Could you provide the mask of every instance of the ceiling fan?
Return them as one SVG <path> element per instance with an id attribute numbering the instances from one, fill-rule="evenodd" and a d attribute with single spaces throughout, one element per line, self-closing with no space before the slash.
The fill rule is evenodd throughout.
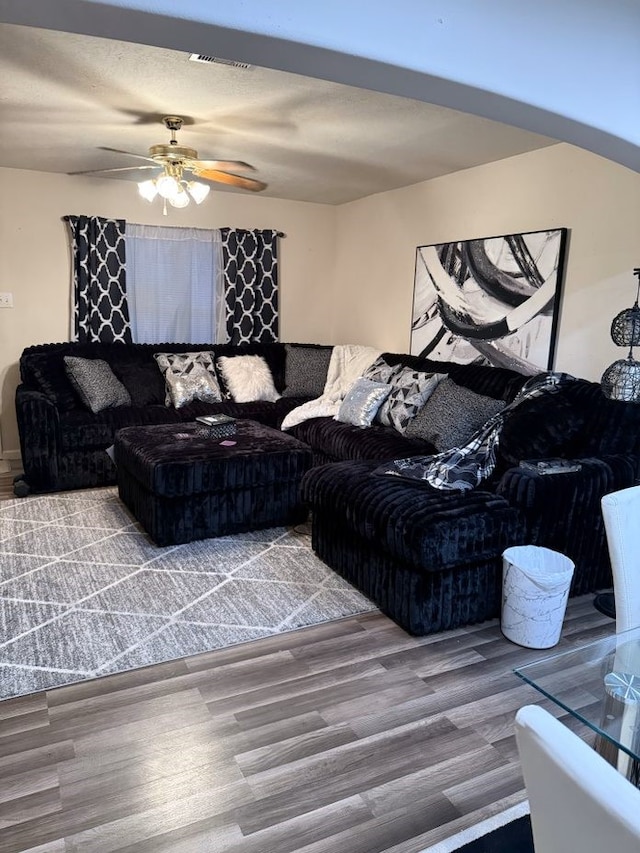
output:
<path id="1" fill-rule="evenodd" d="M 190 196 L 199 204 L 203 201 L 210 189 L 208 185 L 184 179 L 185 172 L 207 181 L 222 183 L 255 192 L 263 191 L 267 185 L 259 180 L 235 174 L 237 172 L 255 172 L 254 167 L 244 161 L 221 160 L 198 160 L 198 153 L 195 149 L 179 145 L 175 134 L 181 129 L 184 120 L 177 116 L 165 116 L 162 121 L 171 135 L 169 143 L 153 145 L 149 148 L 148 156 L 109 147 L 101 147 L 101 149 L 146 161 L 152 165 L 142 165 L 93 170 L 71 172 L 70 175 L 88 175 L 139 170 L 160 170 L 159 175 L 138 185 L 141 195 L 150 202 L 158 194 L 175 207 L 186 207 Z"/>

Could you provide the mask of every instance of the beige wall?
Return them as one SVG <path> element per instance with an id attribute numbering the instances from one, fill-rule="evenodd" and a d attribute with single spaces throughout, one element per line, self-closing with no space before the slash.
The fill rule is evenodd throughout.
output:
<path id="1" fill-rule="evenodd" d="M 1 432 L 4 455 L 15 456 L 18 446 L 13 397 L 18 378 L 17 363 L 21 350 L 29 344 L 68 339 L 70 290 L 68 242 L 62 216 L 67 213 L 122 217 L 134 222 L 210 227 L 234 226 L 276 228 L 288 234 L 281 244 L 281 336 L 283 340 L 365 343 L 389 350 L 408 351 L 416 246 L 497 234 L 565 227 L 570 231 L 567 270 L 563 296 L 555 367 L 596 381 L 610 362 L 627 354 L 612 344 L 608 333 L 614 314 L 634 303 L 636 285 L 631 270 L 640 263 L 640 174 L 564 143 L 559 145 L 336 207 L 220 192 L 211 195 L 205 204 L 162 218 L 160 205 L 151 206 L 139 199 L 132 183 L 0 169 L 0 190 L 10 202 L 0 212 L 0 291 L 13 291 L 15 309 L 0 310 L 0 344 Z"/>
<path id="2" fill-rule="evenodd" d="M 0 447 L 6 458 L 15 458 L 19 445 L 15 420 L 14 395 L 18 379 L 18 358 L 27 345 L 69 339 L 70 293 L 70 272 L 67 227 L 61 218 L 66 214 L 84 214 L 127 219 L 137 223 L 214 228 L 220 227 L 275 228 L 288 235 L 280 242 L 280 272 L 281 340 L 329 343 L 333 308 L 332 295 L 335 209 L 329 206 L 227 192 L 212 192 L 203 204 L 162 216 L 160 202 L 150 205 L 139 197 L 133 182 L 64 176 L 38 172 L 0 169 L 0 189 L 4 202 L 0 211 L 0 292 L 13 292 L 14 309 L 0 309 Z"/>
<path id="3" fill-rule="evenodd" d="M 396 351 L 409 351 L 415 257 L 416 246 L 463 239 L 560 227 L 569 228 L 568 258 L 555 367 L 597 381 L 608 363 L 627 354 L 612 344 L 609 334 L 611 320 L 618 311 L 633 304 L 636 290 L 632 270 L 640 264 L 640 174 L 564 143 L 547 148 L 347 204 L 337 209 L 338 240 L 336 262 L 336 288 L 341 297 L 333 331 L 337 340 L 352 340 Z"/>

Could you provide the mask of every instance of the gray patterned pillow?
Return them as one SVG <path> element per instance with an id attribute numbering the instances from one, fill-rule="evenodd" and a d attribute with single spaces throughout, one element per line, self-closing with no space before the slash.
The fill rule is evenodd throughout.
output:
<path id="1" fill-rule="evenodd" d="M 285 367 L 285 388 L 281 396 L 288 397 L 306 396 L 316 398 L 323 394 L 333 347 L 315 347 L 286 344 L 285 349 L 286 354 Z"/>
<path id="2" fill-rule="evenodd" d="M 401 367 L 391 378 L 391 393 L 379 411 L 378 416 L 384 425 L 393 426 L 399 433 L 404 433 L 410 422 L 425 404 L 440 382 L 445 378 L 446 374 L 433 373 L 417 371 L 407 367 Z"/>
<path id="3" fill-rule="evenodd" d="M 407 437 L 418 438 L 428 442 L 439 452 L 466 445 L 475 433 L 479 429 L 492 417 L 503 409 L 507 405 L 504 401 L 480 395 L 467 388 L 458 385 L 447 377 L 437 387 L 425 405 L 408 426 L 405 433 Z"/>
<path id="4" fill-rule="evenodd" d="M 70 356 L 64 356 L 65 370 L 71 383 L 85 405 L 95 414 L 107 408 L 131 405 L 131 398 L 126 388 L 116 377 L 106 361 L 98 359 L 87 359 Z"/>
<path id="5" fill-rule="evenodd" d="M 394 375 L 402 369 L 401 365 L 392 366 L 387 363 L 383 356 L 379 356 L 363 373 L 363 377 L 376 382 L 386 383 L 390 383 Z"/>
<path id="6" fill-rule="evenodd" d="M 361 427 L 366 427 L 370 426 L 378 409 L 391 391 L 391 385 L 375 382 L 366 378 L 360 377 L 349 390 L 341 404 L 338 414 L 334 418 L 335 420 Z"/>
<path id="7" fill-rule="evenodd" d="M 165 406 L 171 406 L 173 402 L 172 390 L 167 374 L 171 374 L 175 377 L 188 376 L 197 365 L 203 368 L 210 374 L 211 379 L 206 392 L 206 402 L 216 402 L 222 400 L 222 396 L 215 369 L 213 351 L 199 351 L 198 352 L 176 353 L 155 353 L 154 357 L 165 380 Z M 200 396 L 191 399 L 202 399 Z"/>

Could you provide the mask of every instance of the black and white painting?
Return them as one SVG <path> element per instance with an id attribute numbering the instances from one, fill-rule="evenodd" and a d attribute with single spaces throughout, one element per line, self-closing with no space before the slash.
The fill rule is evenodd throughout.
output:
<path id="1" fill-rule="evenodd" d="M 536 373 L 553 367 L 555 340 L 567 238 L 567 229 L 555 229 L 417 247 L 411 339 L 411 353 L 437 360 L 464 363 L 476 362 L 506 367 L 525 373 Z"/>

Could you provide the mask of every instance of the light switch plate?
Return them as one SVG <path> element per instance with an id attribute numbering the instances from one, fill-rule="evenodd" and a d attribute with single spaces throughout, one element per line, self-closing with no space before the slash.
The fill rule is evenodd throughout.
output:
<path id="1" fill-rule="evenodd" d="M 0 308 L 13 308 L 13 294 L 10 292 L 0 293 Z"/>

